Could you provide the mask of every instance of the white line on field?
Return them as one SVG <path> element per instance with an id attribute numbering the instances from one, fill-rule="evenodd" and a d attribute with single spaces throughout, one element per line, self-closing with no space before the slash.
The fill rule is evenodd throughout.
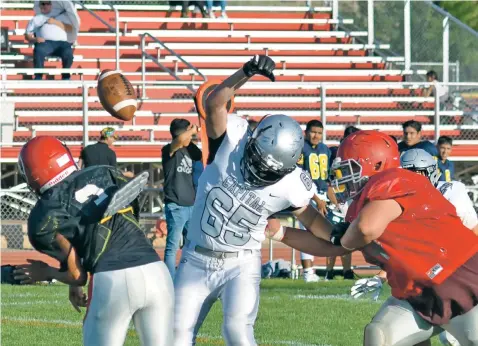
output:
<path id="1" fill-rule="evenodd" d="M 44 305 L 65 304 L 66 300 L 38 300 L 34 301 L 26 301 L 4 302 L 1 303 L 1 306 L 13 306 L 32 305 Z"/>
<path id="2" fill-rule="evenodd" d="M 374 303 L 382 303 L 384 302 L 380 301 L 375 302 L 370 299 L 354 299 L 349 295 L 345 294 L 339 295 L 340 294 L 334 295 L 306 295 L 298 294 L 291 297 L 294 299 L 316 300 L 345 300 L 353 302 L 364 303 L 369 303 L 367 304 Z"/>
<path id="3" fill-rule="evenodd" d="M 33 318 L 13 317 L 2 317 L 2 320 L 16 322 L 34 322 L 47 324 L 60 325 L 68 325 L 82 327 L 83 323 L 79 321 L 75 321 L 60 319 L 56 320 L 44 319 Z M 261 343 L 264 343 L 276 345 L 283 345 L 306 346 L 331 346 L 333 345 L 320 343 L 321 344 L 307 344 L 294 341 L 280 340 L 260 340 Z M 221 336 L 214 336 L 207 334 L 199 333 L 197 337 L 202 338 L 217 340 L 221 340 L 224 338 Z M 133 329 L 132 327 L 128 329 Z"/>
<path id="4" fill-rule="evenodd" d="M 32 293 L 13 293 L 11 294 L 5 293 L 2 294 L 2 299 L 12 299 L 17 298 L 34 297 L 38 297 L 43 296 L 46 294 Z M 48 293 L 48 297 L 68 297 L 68 294 L 66 293 L 56 293 L 52 294 Z"/>
<path id="5" fill-rule="evenodd" d="M 332 295 L 321 295 L 307 294 L 309 295 L 301 294 L 298 294 L 290 296 L 287 297 L 293 299 L 314 300 L 353 300 L 351 296 L 346 294 L 344 294 L 338 295 L 340 294 Z M 277 295 L 275 296 L 271 296 L 261 297 L 261 300 L 276 300 L 283 299 L 279 296 Z"/>
<path id="6" fill-rule="evenodd" d="M 73 321 L 61 319 L 59 320 L 40 319 L 34 318 L 13 317 L 2 317 L 2 320 L 18 322 L 36 322 L 48 324 L 59 324 L 77 326 L 82 326 L 82 322 L 80 321 Z"/>
<path id="7" fill-rule="evenodd" d="M 326 295 L 322 295 L 306 294 L 308 295 L 302 294 L 298 294 L 291 297 L 294 299 L 303 299 L 324 300 L 329 300 L 333 299 L 346 300 L 351 300 L 353 299 L 350 295 L 344 294 Z"/>

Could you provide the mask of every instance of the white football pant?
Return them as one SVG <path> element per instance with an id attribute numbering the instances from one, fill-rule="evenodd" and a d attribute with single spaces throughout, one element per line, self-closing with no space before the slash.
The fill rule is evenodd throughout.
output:
<path id="1" fill-rule="evenodd" d="M 167 268 L 163 262 L 158 261 L 144 265 L 118 270 L 96 273 L 90 278 L 91 291 L 90 302 L 83 326 L 83 342 L 85 346 L 123 346 L 129 325 L 132 318 L 137 333 L 143 346 L 173 346 L 173 328 L 174 296 L 172 279 Z"/>
<path id="2" fill-rule="evenodd" d="M 207 256 L 194 251 L 194 243 L 189 243 L 183 249 L 181 260 L 175 278 L 175 320 L 174 324 L 175 340 L 174 346 L 195 345 L 197 334 L 210 309 L 217 299 L 221 299 L 223 310 L 223 321 L 222 332 L 226 345 L 243 346 L 256 345 L 253 328 L 257 316 L 259 303 L 261 272 L 261 254 L 259 250 L 243 250 L 238 253 L 239 257 L 222 259 Z"/>
<path id="3" fill-rule="evenodd" d="M 467 313 L 451 319 L 449 324 L 438 326 L 431 325 L 420 317 L 406 300 L 400 300 L 393 297 L 389 297 L 369 324 L 365 327 L 364 346 L 406 346 L 418 344 L 441 332 L 441 331 L 446 330 L 458 340 L 461 346 L 478 346 L 478 305 Z"/>

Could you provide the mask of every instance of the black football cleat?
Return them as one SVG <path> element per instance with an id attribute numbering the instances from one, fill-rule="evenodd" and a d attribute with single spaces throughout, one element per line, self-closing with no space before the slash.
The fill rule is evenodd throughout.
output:
<path id="1" fill-rule="evenodd" d="M 353 270 L 346 270 L 348 271 L 344 271 L 343 276 L 345 280 L 354 280 L 355 278 L 355 272 L 354 274 Z"/>

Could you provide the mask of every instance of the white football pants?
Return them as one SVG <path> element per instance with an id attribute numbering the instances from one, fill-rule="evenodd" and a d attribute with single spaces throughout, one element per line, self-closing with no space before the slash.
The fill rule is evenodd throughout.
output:
<path id="1" fill-rule="evenodd" d="M 173 328 L 174 296 L 172 279 L 167 268 L 163 262 L 158 261 L 144 265 L 118 270 L 96 273 L 90 278 L 89 296 L 90 302 L 83 326 L 83 342 L 85 346 L 120 346 L 124 344 L 131 318 L 143 346 L 173 346 Z"/>
<path id="2" fill-rule="evenodd" d="M 182 257 L 175 278 L 175 320 L 174 324 L 175 340 L 174 346 L 184 346 L 195 345 L 197 334 L 206 316 L 217 299 L 221 299 L 223 310 L 223 322 L 222 331 L 226 345 L 243 346 L 257 345 L 255 341 L 253 328 L 258 313 L 261 273 L 261 254 L 259 250 L 251 252 L 239 252 L 239 257 L 220 259 L 211 257 L 195 252 L 193 243 L 189 243 L 183 249 Z"/>
<path id="3" fill-rule="evenodd" d="M 389 297 L 369 324 L 365 327 L 364 346 L 405 346 L 414 345 L 424 341 L 446 329 L 458 340 L 461 346 L 478 346 L 478 305 L 465 314 L 458 316 L 450 320 L 449 324 L 443 325 L 439 327 L 430 324 L 420 317 L 406 300 L 400 300 L 393 297 Z"/>

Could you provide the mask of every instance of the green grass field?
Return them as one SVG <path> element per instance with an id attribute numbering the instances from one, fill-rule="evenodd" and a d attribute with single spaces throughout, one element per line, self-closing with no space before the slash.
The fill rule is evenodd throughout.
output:
<path id="1" fill-rule="evenodd" d="M 260 345 L 316 345 L 349 346 L 362 345 L 363 328 L 372 317 L 389 294 L 389 289 L 384 291 L 378 302 L 373 302 L 367 299 L 353 300 L 349 299 L 349 290 L 353 281 L 336 280 L 311 284 L 306 284 L 301 280 L 278 280 L 262 280 L 260 310 L 255 329 L 256 337 Z M 52 346 L 81 345 L 81 327 L 84 314 L 77 313 L 69 304 L 67 287 L 61 284 L 45 286 L 19 286 L 1 285 L 1 316 L 2 320 L 1 337 L 1 344 L 5 346 L 46 345 Z M 201 330 L 198 345 L 224 345 L 221 336 L 221 327 L 222 317 L 219 301 L 212 310 Z M 132 327 L 124 345 L 139 345 L 138 339 Z M 433 346 L 439 346 L 438 340 L 434 340 Z"/>

